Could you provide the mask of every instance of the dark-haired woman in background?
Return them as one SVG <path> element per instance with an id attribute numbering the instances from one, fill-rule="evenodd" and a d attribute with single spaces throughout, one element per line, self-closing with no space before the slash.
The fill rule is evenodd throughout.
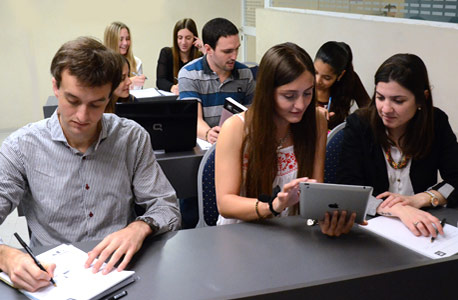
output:
<path id="1" fill-rule="evenodd" d="M 436 227 L 442 235 L 444 233 L 438 219 L 420 208 L 446 205 L 450 207 L 457 205 L 458 169 L 458 143 L 449 123 L 447 115 L 439 109 L 434 107 L 427 71 L 423 62 L 418 56 L 410 54 L 398 54 L 391 57 L 380 66 L 375 75 L 375 92 L 371 104 L 366 108 L 358 111 L 347 118 L 339 166 L 337 171 L 338 183 L 374 186 L 373 195 L 368 206 L 368 214 L 373 215 L 377 214 L 399 218 L 415 236 L 436 236 Z M 438 170 L 443 180 L 438 182 Z"/>
<path id="2" fill-rule="evenodd" d="M 162 48 L 159 57 L 157 67 L 157 80 L 156 84 L 159 89 L 166 91 L 170 91 L 177 95 L 179 94 L 177 78 L 179 70 L 187 63 L 196 58 L 202 56 L 203 47 L 202 42 L 198 37 L 197 27 L 194 21 L 188 17 L 177 22 L 173 31 L 173 48 L 167 47 Z"/>
<path id="3" fill-rule="evenodd" d="M 105 113 L 114 113 L 115 111 L 116 103 L 138 102 L 137 101 L 136 97 L 130 94 L 130 87 L 132 83 L 131 79 L 129 78 L 130 70 L 130 66 L 129 62 L 126 57 L 120 55 L 123 62 L 122 77 L 121 81 L 117 88 L 112 93 L 110 101 L 107 105 L 106 110 L 105 108 Z"/>
<path id="4" fill-rule="evenodd" d="M 353 68 L 353 58 L 351 49 L 346 43 L 342 42 L 329 41 L 322 45 L 317 52 L 314 63 L 316 74 L 316 84 L 315 88 L 317 105 L 324 107 L 329 111 L 328 122 L 328 128 L 332 129 L 341 123 L 344 122 L 349 113 L 353 100 L 357 102 L 359 108 L 367 106 L 370 102 L 370 98 L 363 85 L 359 77 Z"/>
<path id="5" fill-rule="evenodd" d="M 315 110 L 314 87 L 315 79 L 312 59 L 303 49 L 293 43 L 285 43 L 270 48 L 265 54 L 260 62 L 254 99 L 252 104 L 246 112 L 233 116 L 224 122 L 216 145 L 215 178 L 217 201 L 219 213 L 218 225 L 254 220 L 280 215 L 284 216 L 298 214 L 298 195 L 299 183 L 307 181 L 311 178 L 319 182 L 323 182 L 326 135 L 327 127 L 325 116 Z M 348 223 L 344 224 L 345 214 L 340 222 L 336 222 L 338 216 L 332 217 L 334 222 L 330 222 L 331 216 L 327 215 L 325 222 L 320 223 L 325 234 L 336 235 L 348 232 L 353 224 L 355 215 L 350 216 Z M 259 200 L 261 195 L 272 195 L 272 200 L 268 203 Z M 279 186 L 279 192 L 272 188 Z"/>

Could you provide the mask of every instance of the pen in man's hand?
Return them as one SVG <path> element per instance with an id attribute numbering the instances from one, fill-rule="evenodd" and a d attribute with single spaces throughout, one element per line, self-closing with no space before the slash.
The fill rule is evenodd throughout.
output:
<path id="1" fill-rule="evenodd" d="M 41 264 L 34 255 L 32 251 L 22 239 L 15 231 L 14 235 L 22 246 L 27 252 L 29 254 L 36 264 L 42 271 L 47 272 L 47 271 Z M 52 277 L 51 277 L 50 281 L 56 288 L 56 284 Z"/>
<path id="2" fill-rule="evenodd" d="M 440 223 L 443 228 L 445 226 L 446 218 L 445 219 L 444 217 Z M 436 237 L 431 237 L 431 243 L 434 242 L 435 238 Z M 437 227 L 436 229 L 436 235 L 439 233 Z"/>

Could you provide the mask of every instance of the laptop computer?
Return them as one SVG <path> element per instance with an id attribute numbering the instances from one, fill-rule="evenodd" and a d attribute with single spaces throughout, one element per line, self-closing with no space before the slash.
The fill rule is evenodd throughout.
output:
<path id="1" fill-rule="evenodd" d="M 347 211 L 348 217 L 351 213 L 356 212 L 355 223 L 362 223 L 365 219 L 368 200 L 372 192 L 373 187 L 367 186 L 346 185 L 318 183 L 300 182 L 300 214 L 302 218 L 317 220 L 323 220 L 326 212 L 331 214 L 335 211 Z"/>
<path id="2" fill-rule="evenodd" d="M 197 123 L 197 100 L 192 99 L 188 100 L 154 100 L 148 101 L 144 101 L 132 103 L 117 103 L 115 112 L 118 116 L 130 119 L 135 121 L 145 128 L 151 137 L 152 146 L 155 151 L 164 150 L 167 152 L 192 150 L 196 146 Z"/>

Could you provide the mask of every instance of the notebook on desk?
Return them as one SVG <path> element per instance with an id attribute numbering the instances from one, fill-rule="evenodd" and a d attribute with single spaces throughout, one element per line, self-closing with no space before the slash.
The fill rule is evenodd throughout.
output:
<path id="1" fill-rule="evenodd" d="M 155 151 L 160 150 L 165 150 L 166 152 L 191 150 L 196 146 L 197 123 L 197 100 L 189 99 L 191 100 L 159 100 L 145 101 L 134 103 L 117 103 L 115 111 L 118 116 L 134 120 L 146 129 L 151 137 L 152 146 Z"/>
<path id="2" fill-rule="evenodd" d="M 55 263 L 56 267 L 53 277 L 57 286 L 49 285 L 42 288 L 35 292 L 30 292 L 20 289 L 20 291 L 30 299 L 39 300 L 59 300 L 64 299 L 95 300 L 102 299 L 111 293 L 135 281 L 135 271 L 120 271 L 114 270 L 104 276 L 100 270 L 98 273 L 92 273 L 92 268 L 85 268 L 84 265 L 87 259 L 87 253 L 69 244 L 62 244 L 37 256 L 39 260 L 44 262 Z M 12 282 L 8 275 L 2 272 L 0 275 L 0 279 L 9 285 L 13 286 Z M 103 264 L 102 269 L 106 266 Z"/>

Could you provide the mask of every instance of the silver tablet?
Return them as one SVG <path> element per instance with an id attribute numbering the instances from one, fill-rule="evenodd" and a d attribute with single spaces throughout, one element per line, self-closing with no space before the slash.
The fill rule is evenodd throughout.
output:
<path id="1" fill-rule="evenodd" d="M 343 211 L 344 209 L 348 213 L 356 212 L 356 218 L 355 222 L 360 223 L 365 219 L 368 200 L 372 192 L 372 187 L 366 186 L 344 185 L 337 184 L 311 183 L 306 182 L 304 183 L 300 183 L 300 215 L 304 218 L 316 220 L 323 220 L 326 212 Z"/>

